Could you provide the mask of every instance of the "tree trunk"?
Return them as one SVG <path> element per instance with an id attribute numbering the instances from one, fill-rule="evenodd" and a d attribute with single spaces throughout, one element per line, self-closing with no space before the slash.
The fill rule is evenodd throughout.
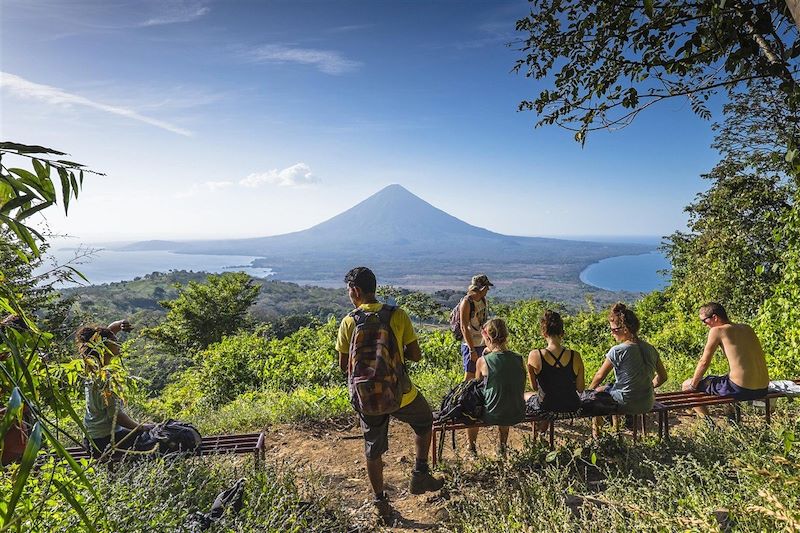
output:
<path id="1" fill-rule="evenodd" d="M 800 0 L 786 0 L 786 4 L 789 10 L 797 28 L 800 30 Z"/>

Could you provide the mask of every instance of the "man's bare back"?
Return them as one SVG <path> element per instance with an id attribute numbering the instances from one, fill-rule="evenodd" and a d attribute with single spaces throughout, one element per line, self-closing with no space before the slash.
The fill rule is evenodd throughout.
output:
<path id="1" fill-rule="evenodd" d="M 759 340 L 753 329 L 748 324 L 729 323 L 711 327 L 704 353 L 710 350 L 712 355 L 716 348 L 720 346 L 728 361 L 730 369 L 729 374 L 731 381 L 740 387 L 753 390 L 767 388 L 769 381 L 767 367 L 763 351 Z"/>

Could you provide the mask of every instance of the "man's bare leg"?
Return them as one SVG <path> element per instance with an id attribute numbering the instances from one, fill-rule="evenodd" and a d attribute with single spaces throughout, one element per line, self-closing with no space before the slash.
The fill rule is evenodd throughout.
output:
<path id="1" fill-rule="evenodd" d="M 506 453 L 509 431 L 511 426 L 498 426 L 499 434 L 499 441 L 500 439 L 499 450 L 500 454 L 503 455 Z"/>
<path id="2" fill-rule="evenodd" d="M 382 458 L 380 457 L 376 459 L 366 459 L 366 466 L 369 480 L 375 495 L 378 496 L 382 494 L 384 489 L 383 464 Z"/>
<path id="3" fill-rule="evenodd" d="M 708 408 L 704 407 L 695 407 L 693 409 L 697 415 L 701 418 L 709 416 L 709 412 Z M 692 391 L 697 390 L 691 386 L 691 379 L 687 379 L 689 380 L 684 381 L 682 385 L 682 391 Z"/>
<path id="4" fill-rule="evenodd" d="M 604 421 L 603 417 L 593 417 L 592 422 L 592 434 L 593 438 L 598 439 L 600 436 L 601 429 L 603 425 Z"/>
<path id="5" fill-rule="evenodd" d="M 475 453 L 476 449 L 476 444 L 479 428 L 477 427 L 468 427 L 467 432 L 469 444 L 469 448 L 472 453 Z"/>

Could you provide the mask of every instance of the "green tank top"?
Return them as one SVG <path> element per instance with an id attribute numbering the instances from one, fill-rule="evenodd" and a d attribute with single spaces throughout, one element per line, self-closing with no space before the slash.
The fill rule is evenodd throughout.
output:
<path id="1" fill-rule="evenodd" d="M 524 394 L 526 381 L 525 368 L 522 356 L 512 351 L 505 351 L 501 352 L 493 352 L 482 355 L 488 368 L 488 376 L 484 379 L 485 388 L 484 392 L 486 409 L 484 416 L 484 421 L 491 424 L 502 425 L 512 425 L 521 422 L 525 416 L 525 407 Z"/>

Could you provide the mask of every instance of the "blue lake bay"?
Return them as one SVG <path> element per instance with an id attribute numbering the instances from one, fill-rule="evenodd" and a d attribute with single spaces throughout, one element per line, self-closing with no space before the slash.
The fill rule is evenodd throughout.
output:
<path id="1" fill-rule="evenodd" d="M 670 263 L 662 253 L 654 251 L 650 253 L 630 256 L 618 256 L 605 259 L 591 265 L 582 271 L 580 275 L 581 282 L 604 289 L 614 291 L 648 292 L 664 288 L 669 282 L 669 276 L 660 274 L 659 271 L 670 270 Z"/>

